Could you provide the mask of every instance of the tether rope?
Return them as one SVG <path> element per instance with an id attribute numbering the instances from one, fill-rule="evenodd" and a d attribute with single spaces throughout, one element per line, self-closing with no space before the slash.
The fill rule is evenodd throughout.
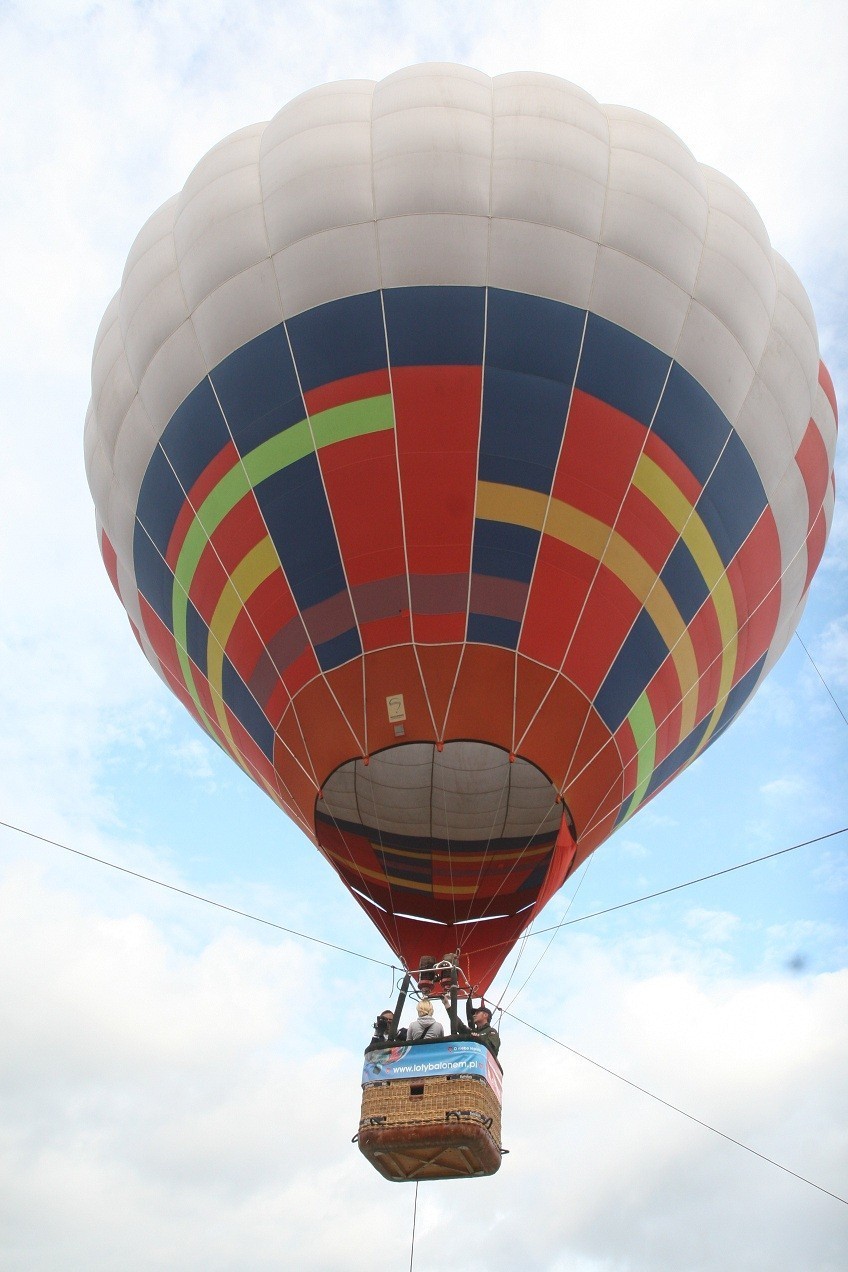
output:
<path id="1" fill-rule="evenodd" d="M 598 1069 L 658 1103 L 789 1175 L 847 1206 L 848 1199 L 837 1194 L 762 1153 L 732 1136 L 659 1096 L 614 1070 L 596 1061 L 552 1035 L 505 1010 L 504 1015 Z"/>
<path id="2" fill-rule="evenodd" d="M 238 916 L 354 957 L 395 970 L 395 965 L 349 949 L 224 904 L 69 846 L 0 819 L 0 827 L 4 828 L 147 882 Z M 667 1108 L 762 1160 L 801 1182 L 846 1205 L 848 1200 L 733 1137 L 586 1055 L 543 1030 L 508 1011 L 501 1009 L 501 1013 L 596 1068 Z M 611 908 L 617 909 L 724 874 L 743 867 L 846 832 L 847 827 L 822 836 L 696 880 Z M 416 1190 L 410 1270 L 414 1253 L 414 1227 L 417 1210 L 417 1180 Z M 582 920 L 575 919 L 561 925 L 565 926 Z M 585 915 L 583 919 L 598 915 Z"/>
<path id="3" fill-rule="evenodd" d="M 570 926 L 654 899 L 789 853 L 804 847 L 819 843 L 848 832 L 847 826 L 810 839 L 702 876 L 593 912 L 570 919 L 564 919 L 558 923 L 549 927 L 536 929 L 527 933 L 528 938 L 558 931 L 562 927 Z M 478 953 L 502 947 L 510 942 L 502 941 L 478 949 Z"/>
<path id="4" fill-rule="evenodd" d="M 226 904 L 83 851 L 7 822 L 0 819 L 0 826 L 51 846 L 59 848 L 76 856 L 108 867 L 119 872 L 243 918 L 251 920 L 296 937 L 380 966 L 394 969 L 396 965 L 361 953 Z"/>
<path id="5" fill-rule="evenodd" d="M 584 864 L 584 868 L 576 887 L 560 920 L 553 930 L 548 941 L 530 971 L 503 1010 L 508 1011 L 513 1005 L 537 971 L 541 963 L 547 954 L 560 928 L 566 924 L 566 918 L 585 880 L 595 855 L 591 855 Z M 508 981 L 499 1001 L 499 1006 L 503 999 L 509 985 Z M 513 972 L 517 969 L 517 960 Z M 528 933 L 527 935 L 534 935 L 537 933 Z"/>
<path id="6" fill-rule="evenodd" d="M 418 1182 L 416 1179 L 415 1184 L 414 1204 L 413 1208 L 412 1229 L 409 1268 L 409 1272 L 413 1272 L 413 1265 L 416 1227 L 418 1194 Z"/>
<path id="7" fill-rule="evenodd" d="M 794 634 L 804 651 L 836 708 L 844 722 L 848 725 L 848 719 L 831 690 L 819 668 L 800 635 L 797 628 Z"/>
<path id="8" fill-rule="evenodd" d="M 395 970 L 397 965 L 350 949 L 242 910 L 86 852 L 0 819 L 0 827 L 12 831 L 127 875 L 233 914 L 371 963 Z M 847 826 L 759 857 L 612 906 L 571 919 L 564 919 L 552 926 L 526 932 L 526 939 L 557 931 L 561 928 L 573 925 L 654 899 L 821 842 L 848 832 Z M 482 953 L 508 945 L 509 941 L 500 941 L 479 948 L 477 952 Z"/>

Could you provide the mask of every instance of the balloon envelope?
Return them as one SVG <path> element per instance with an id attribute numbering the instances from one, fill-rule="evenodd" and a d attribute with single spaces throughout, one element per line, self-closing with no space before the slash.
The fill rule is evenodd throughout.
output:
<path id="1" fill-rule="evenodd" d="M 747 702 L 793 634 L 832 516 L 836 406 L 807 297 L 743 193 L 722 175 L 699 165 L 681 141 L 658 121 L 622 107 L 603 107 L 577 87 L 545 74 L 485 75 L 461 66 L 425 65 L 373 82 L 333 83 L 300 96 L 271 119 L 221 141 L 141 231 L 98 336 L 85 448 L 103 558 L 144 653 L 192 716 L 310 836 L 407 965 L 460 948 L 467 977 L 484 990 L 521 931 L 578 863 L 720 735 Z"/>

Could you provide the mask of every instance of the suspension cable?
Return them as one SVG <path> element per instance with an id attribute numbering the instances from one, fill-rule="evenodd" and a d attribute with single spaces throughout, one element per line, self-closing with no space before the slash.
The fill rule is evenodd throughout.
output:
<path id="1" fill-rule="evenodd" d="M 519 987 L 511 997 L 504 1010 L 509 1010 L 523 991 L 538 969 L 541 963 L 547 954 L 561 927 L 565 925 L 567 916 L 585 880 L 594 857 L 590 856 L 586 860 L 583 871 L 578 881 L 577 885 L 559 922 L 553 929 L 549 939 L 533 966 Z M 502 1002 L 509 984 L 509 980 L 499 1001 Z M 514 973 L 517 968 L 517 960 L 512 972 Z M 528 933 L 528 936 L 537 934 L 535 933 Z"/>
<path id="2" fill-rule="evenodd" d="M 282 925 L 88 853 L 0 819 L 1 827 L 122 873 L 246 919 L 257 922 L 296 937 L 396 971 L 395 965 Z M 611 1069 L 508 1010 L 500 1008 L 501 1016 L 505 1016 L 665 1107 L 748 1152 L 796 1179 L 846 1205 L 848 1200 L 789 1168 Z M 742 867 L 845 832 L 847 827 L 837 831 L 716 873 L 725 874 Z M 413 1267 L 418 1180 L 416 1187 L 409 1271 Z M 683 884 L 652 895 L 657 896 L 690 885 Z M 557 931 L 559 927 L 580 921 L 575 919 L 543 931 Z M 646 897 L 622 905 L 628 905 L 652 898 Z M 581 918 L 597 917 L 587 914 Z M 711 874 L 702 879 L 717 877 Z"/>
<path id="3" fill-rule="evenodd" d="M 848 832 L 847 826 L 810 839 L 702 876 L 593 912 L 568 919 L 564 919 L 552 926 L 538 929 L 527 933 L 528 938 L 552 932 L 557 932 L 560 928 L 573 925 L 654 899 L 789 853 L 804 847 L 819 843 Z M 502 941 L 480 948 L 478 953 L 502 947 L 510 942 Z"/>
<path id="4" fill-rule="evenodd" d="M 741 1141 L 699 1118 L 612 1069 L 591 1058 L 552 1035 L 507 1011 L 503 1014 L 535 1033 L 547 1039 L 561 1048 L 658 1103 L 771 1165 L 803 1183 L 848 1206 L 848 1199 L 837 1194 L 762 1153 Z"/>
<path id="5" fill-rule="evenodd" d="M 418 1187 L 419 1181 L 415 1180 L 415 1188 L 413 1212 L 411 1242 L 409 1268 L 409 1272 L 413 1272 L 414 1249 L 415 1241 L 416 1226 L 418 1195 Z"/>
<path id="6" fill-rule="evenodd" d="M 397 965 L 347 948 L 242 910 L 78 849 L 0 819 L 0 827 L 63 850 L 74 855 L 241 917 L 257 922 L 288 934 L 395 971 Z M 570 926 L 648 901 L 789 853 L 846 833 L 848 826 L 699 877 L 606 908 L 569 919 L 565 917 L 553 926 L 527 931 L 525 939 L 559 931 L 563 927 Z M 479 953 L 501 948 L 511 942 L 499 941 L 479 948 Z"/>
<path id="7" fill-rule="evenodd" d="M 395 965 L 350 949 L 223 903 L 181 887 L 142 873 L 103 858 L 87 853 L 0 819 L 0 827 L 7 829 L 122 873 L 243 918 L 251 920 L 293 936 L 380 966 L 395 969 Z"/>
<path id="8" fill-rule="evenodd" d="M 838 702 L 806 645 L 796 628 L 794 633 L 804 651 L 836 708 L 846 725 L 848 725 L 848 719 Z"/>

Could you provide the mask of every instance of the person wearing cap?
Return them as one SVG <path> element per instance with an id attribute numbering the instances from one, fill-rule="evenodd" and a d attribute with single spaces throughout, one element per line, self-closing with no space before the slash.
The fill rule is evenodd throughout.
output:
<path id="1" fill-rule="evenodd" d="M 474 1008 L 473 1000 L 470 996 L 466 1001 L 466 1015 L 468 1023 L 467 1027 L 461 1021 L 457 1021 L 460 1033 L 469 1035 L 477 1041 L 483 1043 L 496 1057 L 500 1047 L 500 1039 L 498 1033 L 491 1024 L 492 1012 L 481 1002 L 480 1007 Z"/>
<path id="2" fill-rule="evenodd" d="M 425 998 L 417 1003 L 417 1019 L 411 1023 L 406 1032 L 408 1042 L 435 1041 L 444 1038 L 444 1030 L 442 1024 L 433 1017 L 433 1005 L 430 999 Z"/>
<path id="3" fill-rule="evenodd" d="M 390 1007 L 379 1014 L 373 1025 L 373 1036 L 365 1051 L 366 1055 L 372 1050 L 385 1048 L 389 1046 L 389 1033 L 394 1014 Z M 402 1043 L 406 1041 L 407 1030 L 400 1027 L 393 1042 Z"/>

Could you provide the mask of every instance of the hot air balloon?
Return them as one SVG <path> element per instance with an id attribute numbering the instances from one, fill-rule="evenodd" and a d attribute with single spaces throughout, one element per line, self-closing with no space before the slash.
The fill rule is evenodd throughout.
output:
<path id="1" fill-rule="evenodd" d="M 97 337 L 85 447 L 103 560 L 144 654 L 194 719 L 310 837 L 407 968 L 457 950 L 463 980 L 483 993 L 518 936 L 577 865 L 729 727 L 786 646 L 799 619 L 833 514 L 836 405 L 807 296 L 745 195 L 724 175 L 702 166 L 669 128 L 636 110 L 601 105 L 579 88 L 547 74 L 486 75 L 463 66 L 416 65 L 381 80 L 325 84 L 217 144 L 141 230 Z"/>

